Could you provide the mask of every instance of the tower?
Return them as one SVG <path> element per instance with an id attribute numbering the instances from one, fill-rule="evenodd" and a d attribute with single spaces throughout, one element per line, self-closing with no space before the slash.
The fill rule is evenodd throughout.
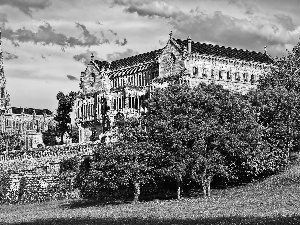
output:
<path id="1" fill-rule="evenodd" d="M 10 104 L 10 99 L 8 93 L 7 95 L 6 86 L 6 79 L 4 74 L 3 57 L 2 44 L 1 33 L 1 29 L 0 32 L 0 110 L 1 114 L 4 113 L 5 113 L 9 110 Z"/>

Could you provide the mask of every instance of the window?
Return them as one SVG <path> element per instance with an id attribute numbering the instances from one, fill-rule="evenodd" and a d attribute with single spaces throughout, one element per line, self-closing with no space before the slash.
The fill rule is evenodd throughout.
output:
<path id="1" fill-rule="evenodd" d="M 96 81 L 96 77 L 95 73 L 91 73 L 92 81 L 92 83 L 93 85 Z"/>
<path id="2" fill-rule="evenodd" d="M 195 65 L 193 68 L 193 74 L 194 76 L 198 75 L 198 69 Z"/>
<path id="3" fill-rule="evenodd" d="M 227 80 L 230 81 L 231 79 L 231 75 L 230 71 L 227 71 Z"/>
<path id="4" fill-rule="evenodd" d="M 223 80 L 222 72 L 224 71 L 219 71 L 219 80 Z"/>
<path id="5" fill-rule="evenodd" d="M 2 87 L 1 90 L 1 98 L 4 98 L 4 87 Z"/>
<path id="6" fill-rule="evenodd" d="M 235 79 L 236 81 L 240 81 L 240 77 L 239 72 L 236 72 L 235 75 Z"/>
<path id="7" fill-rule="evenodd" d="M 214 79 L 214 71 L 215 70 L 211 69 L 211 79 Z"/>
<path id="8" fill-rule="evenodd" d="M 245 73 L 243 75 L 244 82 L 248 82 L 248 75 L 249 74 Z"/>
<path id="9" fill-rule="evenodd" d="M 250 79 L 251 84 L 254 84 L 255 82 L 255 78 L 254 74 L 251 74 L 251 81 Z"/>
<path id="10" fill-rule="evenodd" d="M 205 67 L 203 70 L 202 76 L 203 78 L 207 78 L 207 69 Z"/>

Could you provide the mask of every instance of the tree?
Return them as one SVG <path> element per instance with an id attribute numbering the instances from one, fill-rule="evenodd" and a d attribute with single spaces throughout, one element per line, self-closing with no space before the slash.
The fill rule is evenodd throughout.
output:
<path id="1" fill-rule="evenodd" d="M 130 188 L 133 192 L 133 202 L 139 202 L 141 191 L 141 185 L 151 181 L 153 178 L 156 152 L 158 148 L 148 142 L 147 133 L 140 125 L 141 123 L 140 118 L 124 118 L 122 115 L 119 122 L 116 122 L 118 129 L 118 141 L 107 144 L 102 143 L 98 145 L 98 150 L 94 153 L 93 162 L 89 171 L 85 170 L 79 174 L 77 179 L 82 192 L 86 196 L 94 196 L 101 192 L 103 193 L 112 191 L 115 192 L 125 188 Z"/>
<path id="2" fill-rule="evenodd" d="M 181 198 L 182 184 L 184 178 L 190 176 L 194 178 L 198 181 L 201 180 L 204 190 L 209 189 L 212 178 L 223 166 L 222 158 L 216 150 L 214 143 L 217 133 L 221 133 L 221 128 L 218 123 L 218 111 L 219 113 L 218 103 L 210 93 L 206 93 L 203 85 L 193 89 L 186 85 L 180 85 L 175 83 L 169 85 L 167 88 L 158 90 L 154 93 L 149 101 L 149 113 L 147 117 L 147 126 L 150 138 L 155 142 L 162 145 L 163 151 L 160 161 L 161 165 L 160 172 L 161 176 L 173 178 L 177 184 L 177 198 Z M 217 91 L 219 87 L 212 90 Z"/>
<path id="3" fill-rule="evenodd" d="M 57 112 L 54 118 L 54 120 L 58 122 L 57 127 L 59 133 L 61 138 L 61 144 L 63 144 L 63 137 L 66 132 L 69 132 L 70 128 L 71 119 L 70 114 L 71 111 L 72 113 L 72 107 L 76 98 L 77 94 L 74 92 L 72 91 L 66 95 L 62 92 L 59 92 L 57 95 L 58 105 Z"/>
<path id="4" fill-rule="evenodd" d="M 7 132 L 3 132 L 5 133 L 0 133 L 0 147 L 1 151 L 4 151 L 9 150 L 7 151 L 16 150 L 21 150 L 21 149 L 24 145 L 25 144 L 24 141 L 21 136 L 18 132 L 13 132 L 11 133 Z"/>
<path id="5" fill-rule="evenodd" d="M 201 84 L 194 88 L 185 85 L 181 85 L 174 83 L 163 89 L 159 89 L 154 93 L 149 101 L 148 107 L 147 126 L 148 134 L 152 142 L 160 144 L 163 148 L 160 160 L 158 160 L 161 166 L 159 170 L 162 176 L 171 177 L 177 182 L 177 198 L 180 198 L 181 184 L 185 178 L 190 178 L 202 185 L 204 194 L 210 195 L 210 184 L 214 177 L 218 174 L 231 181 L 240 182 L 251 181 L 256 178 L 267 173 L 272 173 L 282 166 L 284 153 L 278 146 L 271 145 L 265 138 L 266 129 L 258 123 L 256 107 L 251 102 L 248 98 L 237 93 L 233 93 L 228 90 L 224 90 L 221 86 Z"/>
<path id="6" fill-rule="evenodd" d="M 265 76 L 260 79 L 258 89 L 249 95 L 252 102 L 258 109 L 260 124 L 268 129 L 264 137 L 278 146 L 278 147 L 286 149 L 286 156 L 289 156 L 290 151 L 299 149 L 300 126 L 300 48 L 300 44 L 298 43 L 291 52 L 287 52 L 287 54 L 280 58 L 276 58 L 269 72 L 265 74 Z"/>

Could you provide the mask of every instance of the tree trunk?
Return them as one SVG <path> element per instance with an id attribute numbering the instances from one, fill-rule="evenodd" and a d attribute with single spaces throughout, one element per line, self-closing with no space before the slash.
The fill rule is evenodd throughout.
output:
<path id="1" fill-rule="evenodd" d="M 181 180 L 177 180 L 177 199 L 179 200 L 181 197 Z"/>
<path id="2" fill-rule="evenodd" d="M 139 202 L 140 192 L 140 183 L 138 182 L 134 182 L 134 198 L 133 202 L 135 203 Z"/>
<path id="3" fill-rule="evenodd" d="M 62 146 L 63 142 L 63 138 L 64 134 L 62 131 L 61 135 L 61 139 L 60 143 Z"/>
<path id="4" fill-rule="evenodd" d="M 210 197 L 211 191 L 211 186 L 212 176 L 207 175 L 203 175 L 202 178 L 202 180 L 203 194 L 205 198 L 207 196 Z"/>

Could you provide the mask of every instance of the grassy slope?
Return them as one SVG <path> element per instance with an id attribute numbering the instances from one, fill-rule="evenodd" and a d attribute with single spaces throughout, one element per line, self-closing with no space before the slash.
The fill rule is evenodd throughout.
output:
<path id="1" fill-rule="evenodd" d="M 278 175 L 270 177 L 262 181 L 241 187 L 230 188 L 225 190 L 213 190 L 212 197 L 205 199 L 201 197 L 197 198 L 186 198 L 179 201 L 173 200 L 144 202 L 137 204 L 128 204 L 124 203 L 106 204 L 97 202 L 69 201 L 51 202 L 36 204 L 5 206 L 0 206 L 0 223 L 23 224 L 163 224 L 272 224 L 300 224 L 300 163 L 298 162 L 288 170 Z"/>

